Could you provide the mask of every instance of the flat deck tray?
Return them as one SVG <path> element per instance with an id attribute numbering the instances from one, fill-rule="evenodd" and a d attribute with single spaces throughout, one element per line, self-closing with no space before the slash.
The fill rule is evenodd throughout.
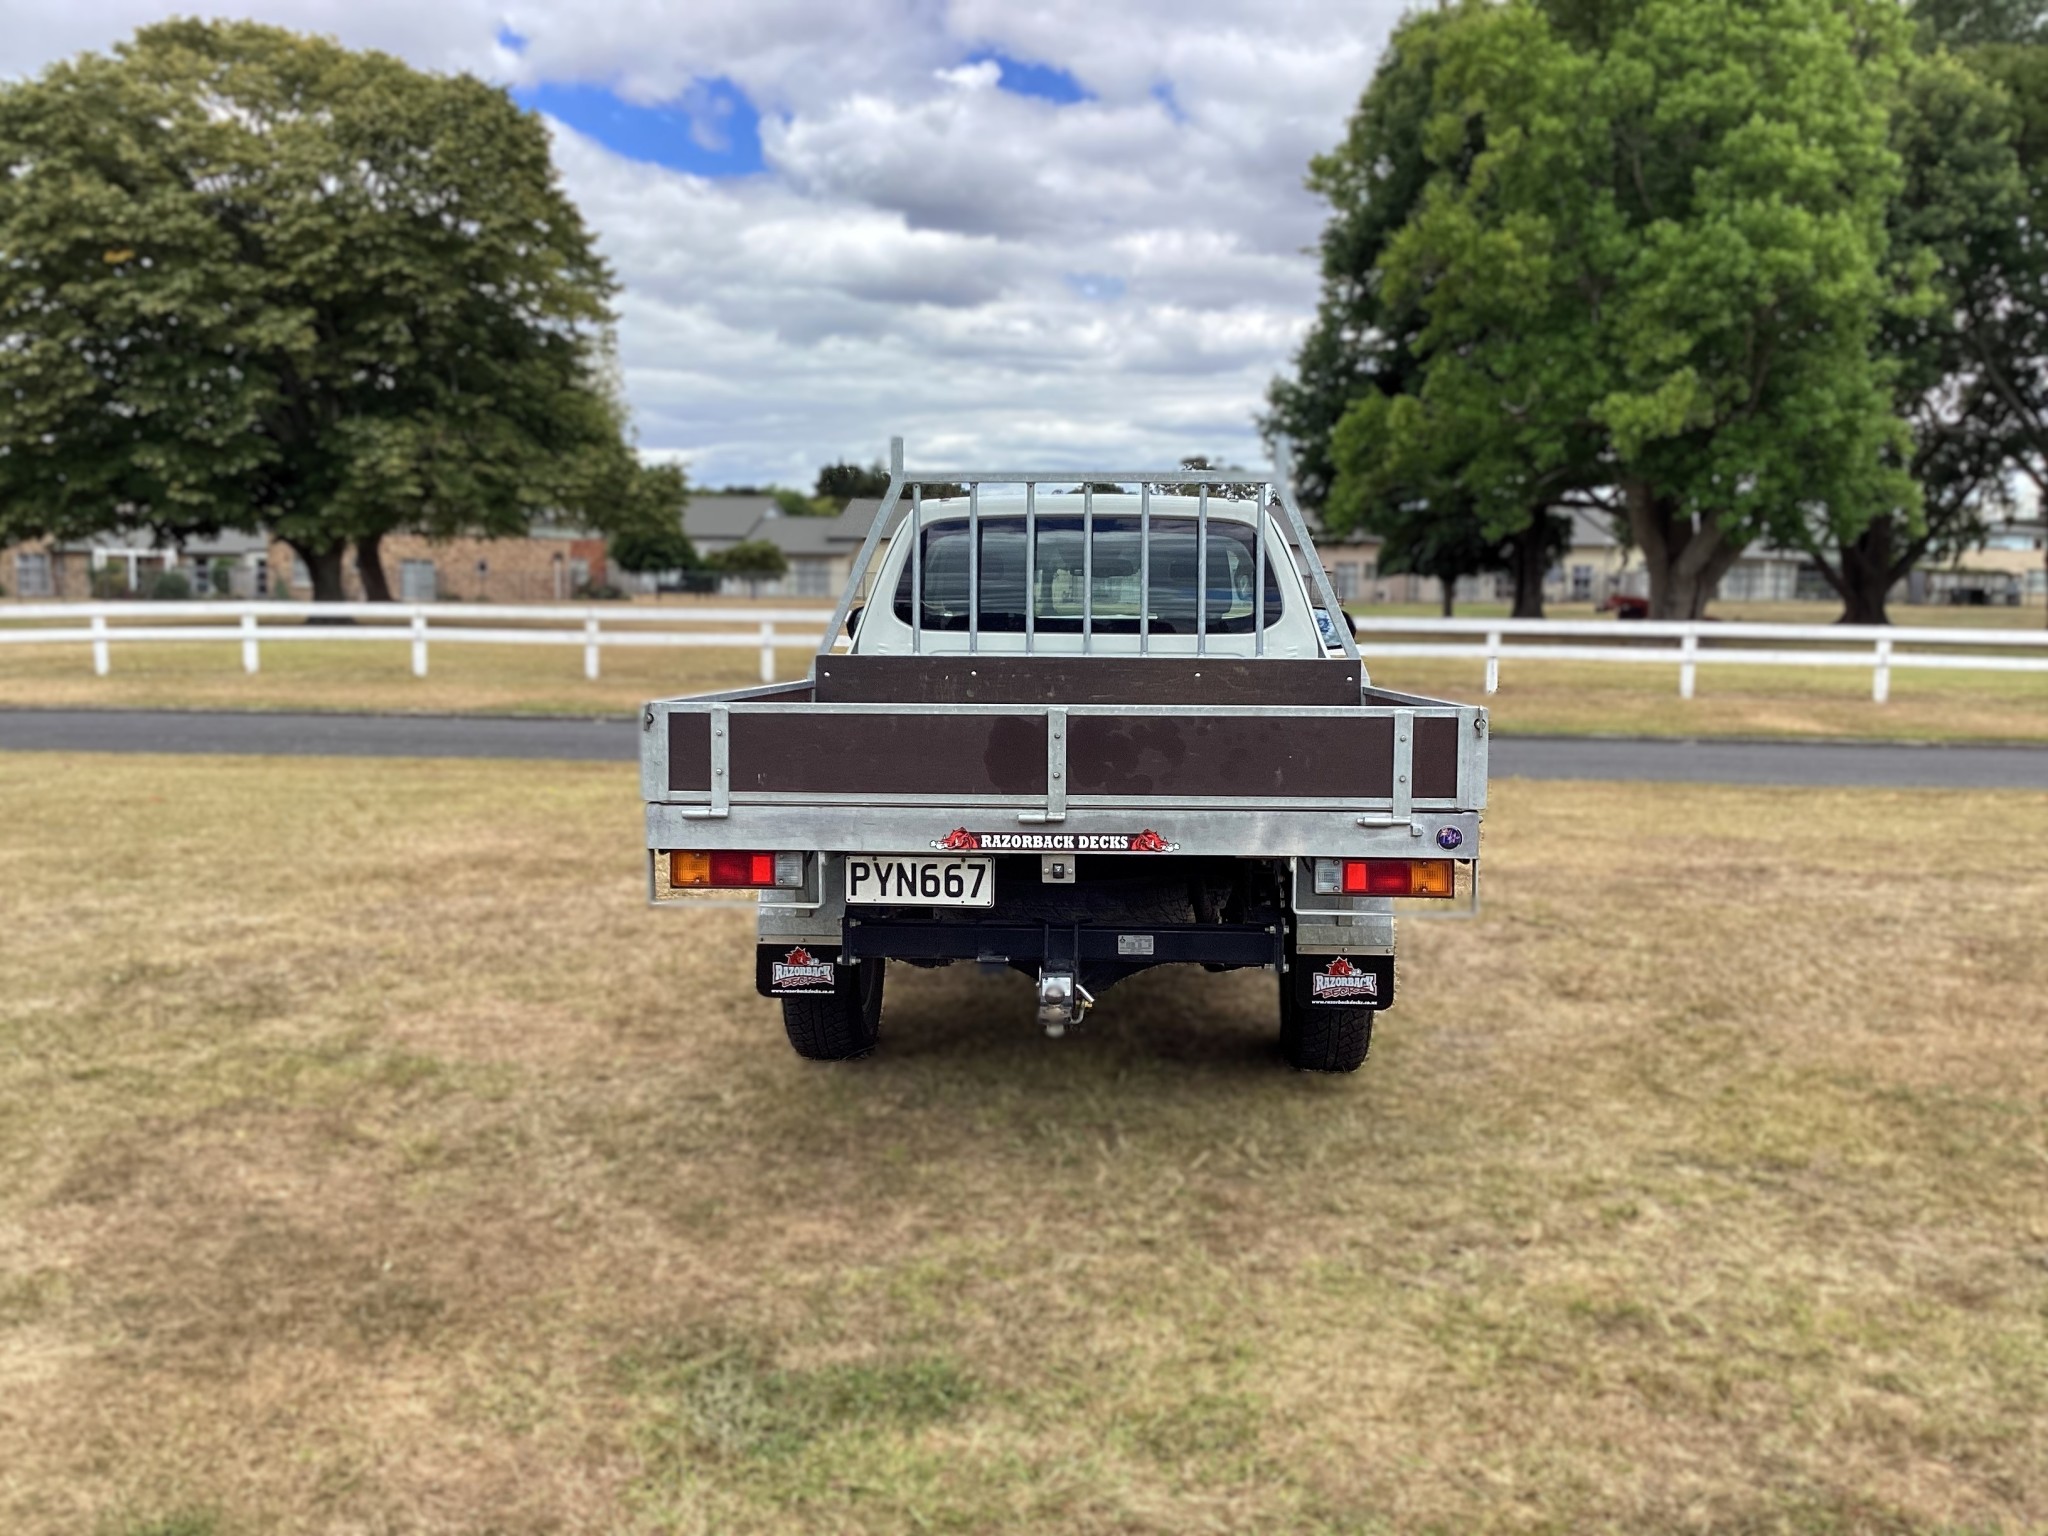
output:
<path id="1" fill-rule="evenodd" d="M 1360 665 L 1348 659 L 1043 655 L 841 655 L 819 659 L 815 689 L 817 703 L 1100 705 L 1107 704 L 1186 705 L 1354 706 L 1361 703 Z"/>

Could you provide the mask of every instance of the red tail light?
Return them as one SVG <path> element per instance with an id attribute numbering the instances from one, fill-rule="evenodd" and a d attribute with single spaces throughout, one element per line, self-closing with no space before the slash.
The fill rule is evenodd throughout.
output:
<path id="1" fill-rule="evenodd" d="M 670 885 L 677 889 L 706 889 L 795 888 L 803 885 L 804 857 L 801 853 L 715 850 L 707 851 L 674 851 L 670 853 Z"/>
<path id="2" fill-rule="evenodd" d="M 1450 898 L 1455 896 L 1455 861 L 1444 859 L 1347 859 L 1318 862 L 1317 890 L 1364 896 Z M 1322 872 L 1332 864 L 1339 866 L 1339 879 L 1331 881 Z"/>

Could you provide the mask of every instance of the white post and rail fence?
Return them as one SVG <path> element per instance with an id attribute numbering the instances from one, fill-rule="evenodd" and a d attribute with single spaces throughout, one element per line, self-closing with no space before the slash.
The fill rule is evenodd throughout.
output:
<path id="1" fill-rule="evenodd" d="M 1889 699 L 1892 671 L 1903 668 L 2048 673 L 2048 631 L 2030 630 L 1713 622 L 1358 618 L 1354 626 L 1365 659 L 1413 657 L 1484 659 L 1486 693 L 1498 691 L 1502 661 L 1564 661 L 1676 666 L 1679 697 L 1693 699 L 1701 667 L 1721 665 L 1853 668 L 1871 672 L 1873 701 L 1882 705 Z"/>
<path id="2" fill-rule="evenodd" d="M 89 643 L 95 675 L 110 674 L 114 648 L 140 644 L 239 641 L 243 670 L 258 673 L 264 644 L 303 642 L 408 643 L 413 676 L 428 676 L 430 646 L 452 644 L 532 645 L 582 647 L 585 677 L 599 679 L 603 650 L 622 647 L 758 649 L 761 680 L 775 681 L 777 650 L 816 651 L 829 610 L 797 609 L 445 604 L 192 601 L 188 602 L 0 604 L 0 646 Z"/>
<path id="3" fill-rule="evenodd" d="M 828 613 L 822 609 L 649 606 L 239 602 L 204 600 L 155 603 L 0 603 L 0 646 L 89 644 L 95 674 L 108 675 L 116 648 L 159 643 L 239 641 L 243 669 L 256 674 L 265 644 L 329 641 L 409 644 L 412 674 L 428 675 L 430 646 L 451 644 L 581 646 L 586 678 L 599 678 L 603 651 L 616 648 L 756 649 L 763 682 L 777 679 L 777 651 L 816 652 Z M 2048 673 L 2048 632 L 2029 630 L 1698 622 L 1524 620 L 1363 617 L 1354 624 L 1366 661 L 1409 657 L 1483 660 L 1486 692 L 1497 692 L 1503 661 L 1561 661 L 1673 666 L 1681 698 L 1694 698 L 1700 668 L 1722 665 L 1856 668 L 1871 672 L 1873 701 L 1886 702 L 1893 671 L 1904 668 Z"/>

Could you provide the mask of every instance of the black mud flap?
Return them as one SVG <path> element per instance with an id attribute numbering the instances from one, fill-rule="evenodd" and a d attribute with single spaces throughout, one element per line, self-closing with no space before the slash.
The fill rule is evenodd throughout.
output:
<path id="1" fill-rule="evenodd" d="M 830 995 L 834 990 L 838 979 L 837 968 L 840 945 L 783 941 L 757 945 L 757 989 L 761 995 L 771 997 Z"/>
<path id="2" fill-rule="evenodd" d="M 1394 989 L 1394 965 L 1393 956 L 1341 956 L 1302 954 L 1295 956 L 1292 980 L 1297 1002 L 1303 1006 L 1387 1008 L 1392 1004 Z"/>

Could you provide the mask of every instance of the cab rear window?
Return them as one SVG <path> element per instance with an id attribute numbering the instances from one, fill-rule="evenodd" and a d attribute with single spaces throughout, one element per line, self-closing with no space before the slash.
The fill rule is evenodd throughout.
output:
<path id="1" fill-rule="evenodd" d="M 1085 583 L 1092 581 L 1093 627 L 1099 634 L 1137 633 L 1145 585 L 1138 517 L 1097 515 L 1091 571 L 1084 561 L 1083 520 L 1078 516 L 1040 515 L 1036 520 L 1035 556 L 1029 572 L 1031 612 L 1036 630 L 1049 633 L 1081 631 Z M 1218 519 L 1209 523 L 1205 579 L 1200 578 L 1197 519 L 1156 515 L 1150 520 L 1149 629 L 1157 635 L 1195 634 L 1206 587 L 1206 629 L 1209 634 L 1251 633 L 1255 624 L 1255 536 L 1252 528 Z M 1025 527 L 1021 517 L 984 517 L 979 520 L 979 628 L 987 633 L 1021 632 L 1025 627 L 1027 569 Z M 966 630 L 969 626 L 970 531 L 967 520 L 951 518 L 926 524 L 922 542 L 922 625 L 928 630 Z M 1270 556 L 1265 566 L 1265 624 L 1269 629 L 1281 619 L 1282 591 Z M 905 561 L 893 604 L 897 618 L 908 625 L 912 615 L 912 574 Z"/>

